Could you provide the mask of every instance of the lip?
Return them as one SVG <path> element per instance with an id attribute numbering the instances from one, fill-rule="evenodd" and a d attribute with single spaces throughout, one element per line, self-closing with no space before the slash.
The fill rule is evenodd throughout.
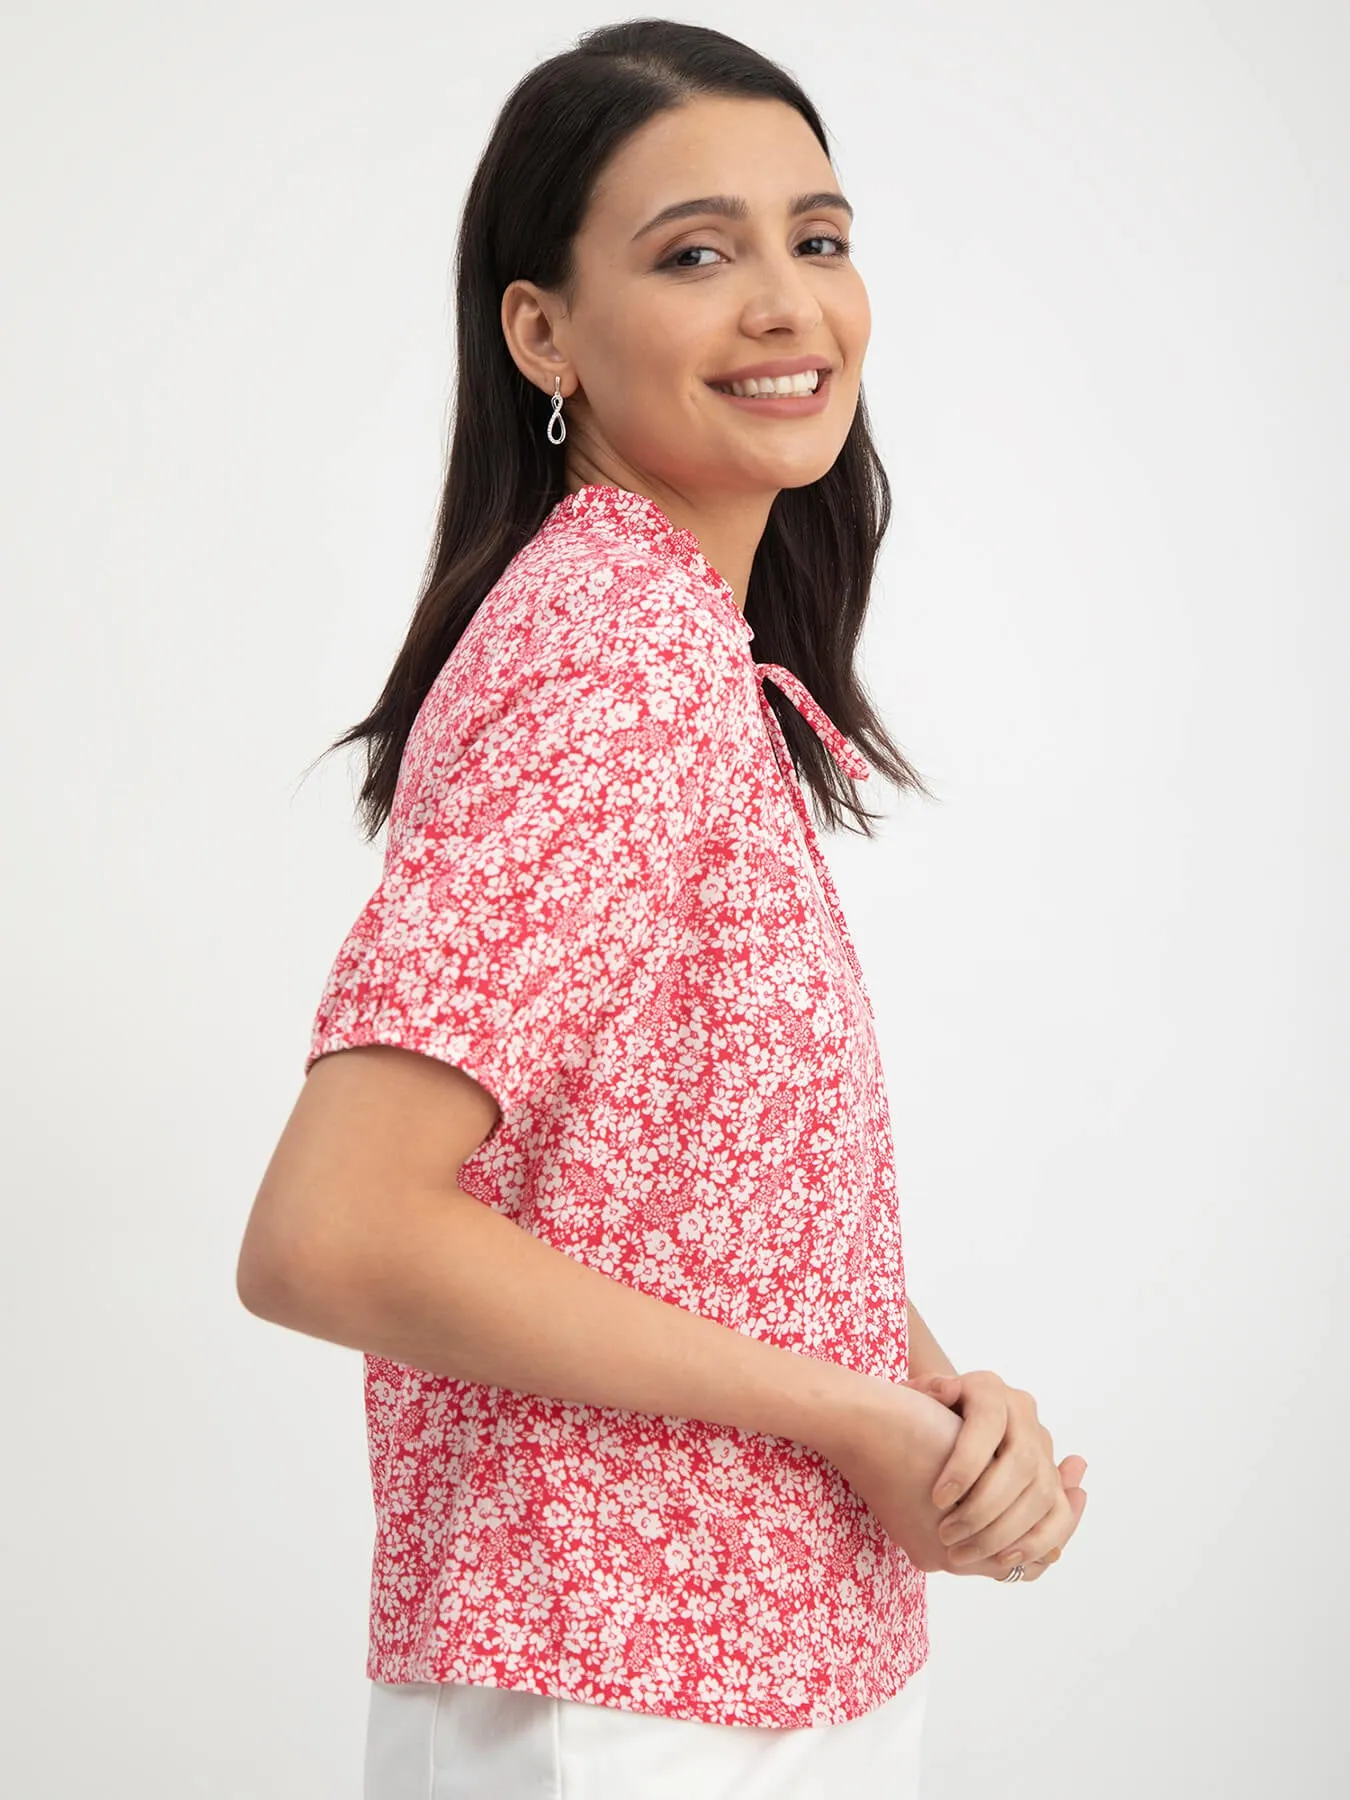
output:
<path id="1" fill-rule="evenodd" d="M 793 375 L 815 369 L 821 371 L 822 375 L 828 373 L 832 367 L 830 359 L 809 355 L 795 358 L 770 360 L 706 378 L 709 384 L 725 384 L 760 378 L 773 378 Z"/>
<path id="2" fill-rule="evenodd" d="M 805 394 L 755 398 L 735 395 L 718 388 L 708 386 L 725 404 L 762 418 L 777 419 L 808 417 L 824 411 L 832 396 L 832 374 L 827 370 L 821 374 L 815 391 Z"/>

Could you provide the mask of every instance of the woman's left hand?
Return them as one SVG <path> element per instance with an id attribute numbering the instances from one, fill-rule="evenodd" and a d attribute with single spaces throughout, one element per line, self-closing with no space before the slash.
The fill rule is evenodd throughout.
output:
<path id="1" fill-rule="evenodd" d="M 1028 1564 L 1056 1556 L 1077 1527 L 1087 1496 L 1078 1485 L 1088 1465 L 1078 1456 L 1055 1465 L 1051 1435 L 1039 1421 L 1035 1399 L 1026 1391 L 1009 1387 L 993 1371 L 979 1370 L 962 1375 L 929 1377 L 907 1382 L 959 1413 L 965 1423 L 947 1463 L 936 1479 L 933 1503 L 948 1514 L 937 1530 L 956 1569 L 996 1557 L 998 1568 L 1010 1568 L 1019 1557 Z"/>

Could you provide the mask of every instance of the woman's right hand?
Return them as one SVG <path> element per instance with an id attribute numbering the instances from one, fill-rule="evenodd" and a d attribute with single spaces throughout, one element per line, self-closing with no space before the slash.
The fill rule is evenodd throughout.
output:
<path id="1" fill-rule="evenodd" d="M 819 1446 L 917 1568 L 929 1572 L 1006 1577 L 1009 1568 L 992 1557 L 953 1565 L 937 1530 L 945 1514 L 931 1499 L 936 1480 L 949 1458 L 962 1429 L 961 1417 L 935 1398 L 913 1387 L 859 1374 L 858 1403 L 836 1422 L 829 1443 Z M 1075 1526 L 1086 1497 L 1076 1485 L 1085 1466 L 1081 1458 L 1069 1457 L 1060 1466 L 1061 1480 L 1073 1506 Z M 1032 1563 L 1023 1579 L 1036 1579 L 1044 1567 Z"/>

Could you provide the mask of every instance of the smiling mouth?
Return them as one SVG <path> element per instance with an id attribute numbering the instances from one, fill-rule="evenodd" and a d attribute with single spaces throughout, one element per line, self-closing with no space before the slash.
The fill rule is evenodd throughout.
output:
<path id="1" fill-rule="evenodd" d="M 822 389 L 830 377 L 830 369 L 807 371 L 796 377 L 750 379 L 743 382 L 729 383 L 708 382 L 714 390 L 734 397 L 767 401 L 807 397 Z"/>

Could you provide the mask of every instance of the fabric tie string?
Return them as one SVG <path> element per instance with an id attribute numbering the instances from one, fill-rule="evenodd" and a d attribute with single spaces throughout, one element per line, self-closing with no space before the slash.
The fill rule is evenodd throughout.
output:
<path id="1" fill-rule="evenodd" d="M 868 779 L 872 771 L 866 759 L 833 723 L 802 682 L 788 668 L 770 663 L 754 663 L 755 672 L 761 683 L 761 701 L 774 727 L 780 725 L 763 694 L 762 681 L 767 677 L 786 694 L 798 711 L 814 729 L 843 773 L 855 780 Z M 777 745 L 781 737 L 781 726 L 774 740 Z M 781 747 L 786 748 L 785 738 Z"/>
<path id="2" fill-rule="evenodd" d="M 798 678 L 781 665 L 755 663 L 760 703 L 792 805 L 800 823 L 802 837 L 821 893 L 869 1014 L 875 1016 L 859 959 L 827 863 L 820 849 L 780 722 L 765 693 L 762 680 L 767 676 L 785 693 L 822 740 L 838 766 L 853 779 L 866 779 L 872 771 L 868 762 L 832 722 Z"/>

